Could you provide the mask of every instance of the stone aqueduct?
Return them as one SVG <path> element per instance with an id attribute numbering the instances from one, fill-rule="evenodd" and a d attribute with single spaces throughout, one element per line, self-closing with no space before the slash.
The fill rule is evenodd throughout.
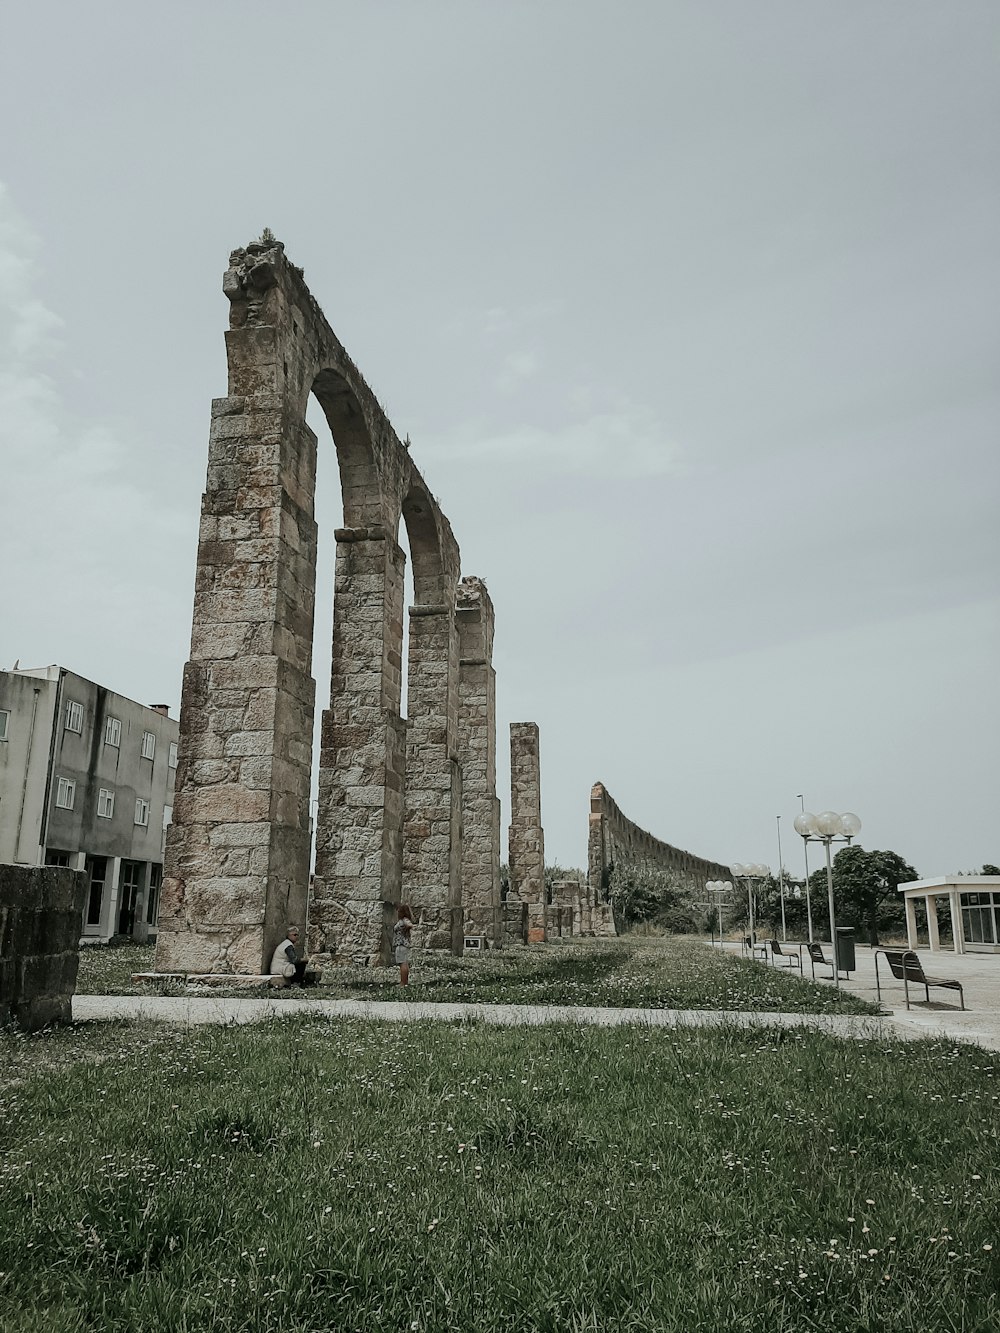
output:
<path id="1" fill-rule="evenodd" d="M 702 858 L 661 841 L 628 819 L 621 811 L 602 783 L 598 782 L 592 787 L 588 839 L 588 886 L 596 902 L 607 897 L 611 872 L 616 867 L 626 871 L 632 868 L 650 869 L 664 874 L 678 887 L 685 891 L 703 893 L 708 879 L 728 879 L 731 873 L 729 867 Z"/>
<path id="2" fill-rule="evenodd" d="M 223 285 L 230 302 L 227 397 L 213 401 L 207 479 L 202 504 L 190 659 L 184 673 L 173 819 L 167 841 L 156 956 L 158 972 L 259 972 L 289 921 L 309 919 L 308 950 L 317 959 L 386 958 L 390 924 L 403 887 L 417 916 L 422 944 L 459 951 L 468 933 L 494 942 L 546 938 L 547 911 L 539 795 L 537 727 L 512 725 L 511 883 L 504 903 L 500 887 L 500 807 L 496 795 L 493 608 L 483 581 L 461 575 L 459 546 L 429 487 L 280 243 L 268 237 L 233 252 Z M 304 419 L 310 394 L 315 395 L 330 426 L 341 478 L 345 526 L 337 530 L 330 708 L 322 714 L 314 874 L 310 888 L 310 791 L 315 685 L 311 676 L 317 551 L 314 509 L 318 440 Z M 602 847 L 623 844 L 621 817 L 604 812 L 600 845 L 592 822 L 590 884 L 555 886 L 553 919 L 577 933 L 614 932 L 604 893 Z M 407 717 L 401 715 L 405 556 L 396 538 L 403 519 L 411 552 L 414 604 L 409 609 Z"/>
<path id="3" fill-rule="evenodd" d="M 185 668 L 177 781 L 161 902 L 157 956 L 158 970 L 257 972 L 288 921 L 306 918 L 310 848 L 309 801 L 315 685 L 311 677 L 317 542 L 314 502 L 318 441 L 304 420 L 309 395 L 314 393 L 329 423 L 340 471 L 345 527 L 337 531 L 331 708 L 322 715 L 315 874 L 308 906 L 310 951 L 321 956 L 382 955 L 389 921 L 405 875 L 409 900 L 422 917 L 424 943 L 454 946 L 468 925 L 486 927 L 499 908 L 499 823 L 493 757 L 492 607 L 481 581 L 461 578 L 459 550 L 451 529 L 419 471 L 279 242 L 261 241 L 234 252 L 223 285 L 231 304 L 227 336 L 228 396 L 213 403 L 207 483 L 203 499 L 190 660 Z M 401 718 L 404 557 L 396 535 L 402 517 L 411 550 L 415 605 L 409 609 L 408 722 Z"/>

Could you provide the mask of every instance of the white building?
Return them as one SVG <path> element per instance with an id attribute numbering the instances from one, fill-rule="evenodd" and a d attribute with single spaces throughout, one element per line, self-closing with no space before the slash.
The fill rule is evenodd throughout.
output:
<path id="1" fill-rule="evenodd" d="M 85 941 L 107 940 L 118 934 L 143 939 L 154 937 L 166 826 L 170 822 L 177 757 L 178 722 L 169 717 L 166 705 L 143 706 L 60 667 L 0 672 L 0 862 L 26 865 L 49 864 L 84 870 L 90 886 L 81 930 Z"/>
<path id="2" fill-rule="evenodd" d="M 1000 877 L 987 874 L 939 878 L 901 883 L 897 889 L 903 896 L 906 915 L 908 947 L 914 950 L 918 948 L 919 939 L 916 907 L 918 901 L 922 902 L 926 913 L 929 950 L 940 951 L 939 900 L 945 900 L 950 914 L 954 953 L 971 952 L 1000 953 Z"/>

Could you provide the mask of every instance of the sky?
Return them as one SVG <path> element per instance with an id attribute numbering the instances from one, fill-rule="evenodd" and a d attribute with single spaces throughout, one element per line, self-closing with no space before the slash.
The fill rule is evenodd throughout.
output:
<path id="1" fill-rule="evenodd" d="M 226 394 L 224 273 L 230 252 L 270 227 L 282 241 L 440 500 L 462 549 L 463 572 L 485 578 L 497 611 L 498 787 L 509 819 L 508 723 L 539 723 L 547 861 L 585 865 L 589 786 L 600 779 L 630 818 L 664 840 L 712 860 L 776 863 L 779 828 L 788 869 L 803 862 L 792 820 L 800 808 L 857 812 L 864 846 L 897 850 L 926 878 L 1000 862 L 1000 583 L 1000 79 L 1000 7 L 980 0 L 627 0 L 219 0 L 150 5 L 127 0 L 6 6 L 0 60 L 0 458 L 0 666 L 60 663 L 134 698 L 177 706 L 189 640 L 199 506 L 206 466 L 210 399 Z M 334 450 L 327 433 L 319 480 L 318 696 L 328 691 L 334 528 L 342 523 Z"/>

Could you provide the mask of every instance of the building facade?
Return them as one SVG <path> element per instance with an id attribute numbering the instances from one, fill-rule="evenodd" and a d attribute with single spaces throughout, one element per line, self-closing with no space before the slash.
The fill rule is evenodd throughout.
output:
<path id="1" fill-rule="evenodd" d="M 171 816 L 177 755 L 178 721 L 169 717 L 166 705 L 144 706 L 57 665 L 38 669 L 0 672 L 0 863 L 66 866 L 86 872 L 88 888 L 81 933 L 84 941 L 105 941 L 119 934 L 142 940 L 155 938 L 165 832 Z"/>

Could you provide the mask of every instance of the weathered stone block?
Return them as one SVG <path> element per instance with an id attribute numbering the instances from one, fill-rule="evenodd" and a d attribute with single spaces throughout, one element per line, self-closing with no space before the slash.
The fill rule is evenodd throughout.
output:
<path id="1" fill-rule="evenodd" d="M 82 872 L 46 867 L 0 866 L 0 1025 L 10 1022 L 28 1031 L 53 1023 L 69 1021 L 77 974 L 79 945 L 86 894 L 86 880 Z"/>

